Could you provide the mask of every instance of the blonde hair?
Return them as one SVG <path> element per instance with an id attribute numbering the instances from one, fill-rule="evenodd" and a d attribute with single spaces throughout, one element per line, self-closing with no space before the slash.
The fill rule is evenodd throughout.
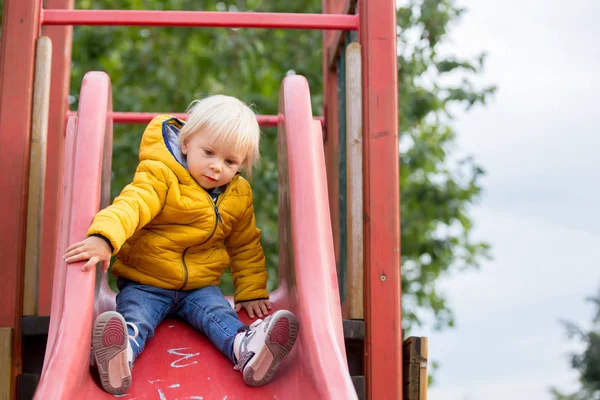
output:
<path id="1" fill-rule="evenodd" d="M 191 103 L 187 111 L 189 113 L 188 120 L 180 131 L 179 140 L 181 146 L 191 135 L 200 134 L 207 135 L 207 139 L 211 142 L 230 147 L 234 152 L 247 155 L 241 167 L 250 178 L 253 168 L 258 162 L 260 158 L 259 148 L 260 142 L 260 130 L 255 114 L 249 106 L 235 97 L 223 95 L 213 95 Z"/>

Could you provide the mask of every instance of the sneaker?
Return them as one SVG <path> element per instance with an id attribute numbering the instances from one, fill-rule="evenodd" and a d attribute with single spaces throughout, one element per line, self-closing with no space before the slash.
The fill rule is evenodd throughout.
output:
<path id="1" fill-rule="evenodd" d="M 113 311 L 107 311 L 97 317 L 94 324 L 92 336 L 92 352 L 100 377 L 101 384 L 106 392 L 113 394 L 123 394 L 130 386 L 132 382 L 131 370 L 133 363 L 133 352 L 129 340 L 127 328 L 127 324 L 121 314 Z M 133 339 L 135 339 L 138 333 L 136 325 L 130 324 L 134 329 L 135 333 Z"/>
<path id="2" fill-rule="evenodd" d="M 296 339 L 299 326 L 296 318 L 290 311 L 280 310 L 263 320 L 259 319 L 249 326 L 248 330 L 237 335 L 234 341 L 234 355 L 237 362 L 235 369 L 242 372 L 244 380 L 249 386 L 262 386 L 270 381 L 278 367 L 292 349 Z"/>

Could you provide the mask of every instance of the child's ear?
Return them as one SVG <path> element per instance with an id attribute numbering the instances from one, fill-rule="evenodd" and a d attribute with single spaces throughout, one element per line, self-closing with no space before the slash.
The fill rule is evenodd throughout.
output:
<path id="1" fill-rule="evenodd" d="M 188 149 L 187 143 L 188 139 L 187 138 L 183 140 L 181 144 L 181 151 L 183 155 L 187 155 L 187 147 Z"/>

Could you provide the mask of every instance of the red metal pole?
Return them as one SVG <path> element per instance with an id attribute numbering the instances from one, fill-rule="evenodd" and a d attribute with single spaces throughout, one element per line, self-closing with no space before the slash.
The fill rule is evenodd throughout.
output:
<path id="1" fill-rule="evenodd" d="M 396 9 L 394 0 L 361 0 L 359 4 L 360 22 L 359 36 L 362 47 L 364 161 L 363 165 L 365 232 L 364 240 L 365 314 L 366 335 L 365 348 L 366 357 L 365 370 L 367 378 L 367 397 L 371 399 L 402 399 L 401 285 L 400 262 L 400 205 L 399 182 L 399 151 L 397 93 Z"/>
<path id="2" fill-rule="evenodd" d="M 1 89 L 0 94 L 0 148 L 2 152 L 0 159 L 0 191 L 0 210 L 2 210 L 2 224 L 0 224 L 0 244 L 2 264 L 2 292 L 0 296 L 0 328 L 12 328 L 12 358 L 11 397 L 15 397 L 16 391 L 15 378 L 21 371 L 21 330 L 24 252 L 25 244 L 31 119 L 35 48 L 35 44 L 39 31 L 39 20 L 42 0 L 5 0 L 4 5 L 3 33 L 0 54 L 1 65 L 0 74 Z"/>
<path id="3" fill-rule="evenodd" d="M 130 112 L 112 112 L 113 123 L 118 124 L 144 124 L 149 123 L 152 119 L 158 115 L 167 113 L 156 113 L 146 112 L 142 113 Z M 274 115 L 258 115 L 257 120 L 260 126 L 269 127 L 275 127 L 278 123 L 278 117 Z M 175 117 L 183 120 L 187 120 L 187 114 L 183 113 L 168 113 Z M 325 119 L 322 117 L 314 117 L 314 119 L 320 121 L 322 125 Z M 74 115 L 76 115 L 76 112 L 68 112 L 67 117 Z"/>
<path id="4" fill-rule="evenodd" d="M 68 109 L 68 102 L 72 41 L 72 26 L 48 26 L 43 28 L 42 33 L 51 39 L 53 46 L 50 104 L 48 127 L 47 150 L 43 226 L 43 238 L 40 273 L 38 310 L 40 315 L 46 316 L 50 314 L 52 295 L 52 289 L 58 228 L 59 224 L 60 197 L 62 188 L 62 175 L 65 134 L 65 121 L 63 117 Z M 45 5 L 54 9 L 72 9 L 74 5 L 74 0 L 46 0 Z"/>
<path id="5" fill-rule="evenodd" d="M 149 11 L 127 10 L 67 10 L 45 9 L 43 13 L 42 24 L 47 25 L 105 25 L 116 26 L 120 25 L 135 26 L 171 26 L 196 27 L 263 28 L 308 29 L 331 30 L 356 30 L 358 26 L 358 17 L 354 15 L 333 15 L 296 13 L 227 12 L 181 11 Z"/>

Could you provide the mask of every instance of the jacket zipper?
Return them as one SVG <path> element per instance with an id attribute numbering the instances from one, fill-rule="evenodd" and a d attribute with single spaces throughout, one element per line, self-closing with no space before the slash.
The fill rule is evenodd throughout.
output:
<path id="1" fill-rule="evenodd" d="M 221 203 L 228 192 L 233 183 L 237 178 L 237 174 L 232 181 L 228 184 L 225 190 L 219 198 L 216 203 L 214 203 L 211 196 L 207 193 L 205 194 L 210 198 L 210 202 L 214 204 L 213 210 L 215 213 L 215 223 L 213 227 L 211 232 L 206 239 L 199 244 L 185 248 L 182 254 L 182 262 L 184 273 L 184 277 L 183 284 L 177 289 L 179 290 L 183 289 L 188 283 L 189 273 L 187 265 L 185 261 L 185 255 L 190 248 L 204 244 L 209 240 L 210 240 L 216 231 L 219 222 L 222 223 L 222 219 L 218 209 L 218 207 Z"/>
<path id="2" fill-rule="evenodd" d="M 184 276 L 183 284 L 178 288 L 180 290 L 184 288 L 187 284 L 188 280 L 188 274 L 189 276 L 187 265 L 185 261 L 185 255 L 187 252 L 191 247 L 187 247 L 182 254 L 182 260 Z"/>

